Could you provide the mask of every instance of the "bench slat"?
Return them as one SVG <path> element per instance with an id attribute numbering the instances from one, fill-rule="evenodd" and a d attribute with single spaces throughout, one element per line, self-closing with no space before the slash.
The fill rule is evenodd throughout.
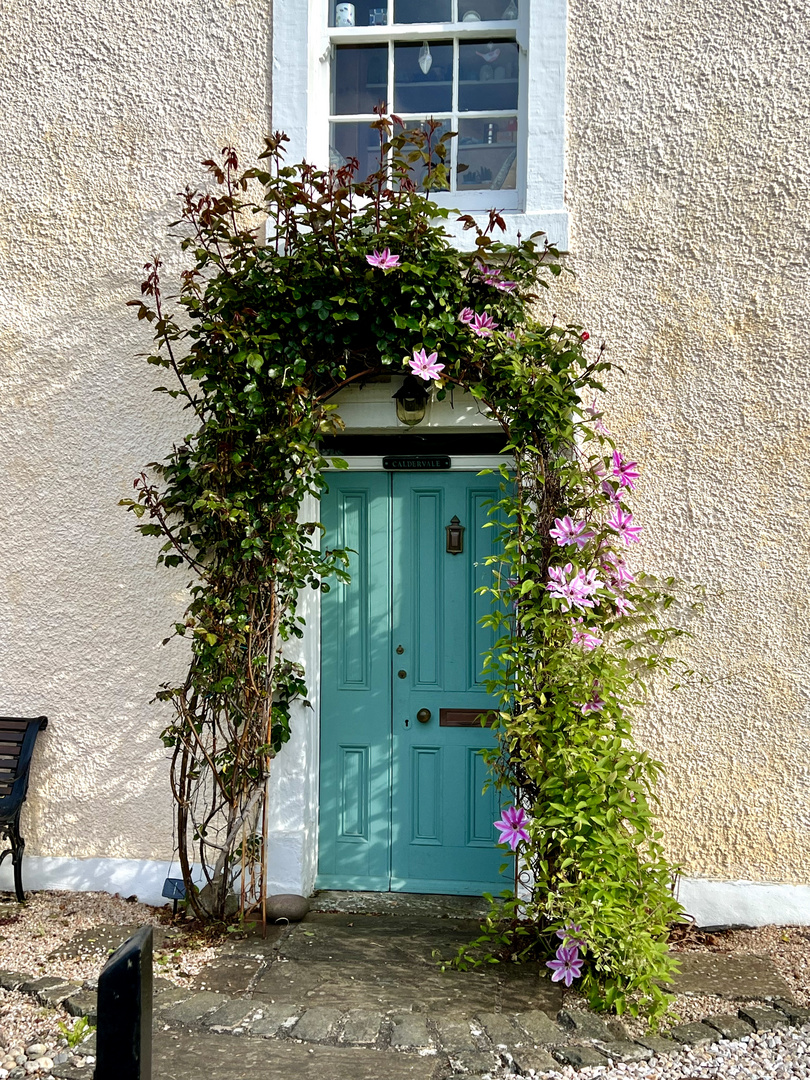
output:
<path id="1" fill-rule="evenodd" d="M 11 743 L 0 741 L 0 755 L 18 758 L 21 752 L 21 744 Z"/>
<path id="2" fill-rule="evenodd" d="M 25 732 L 27 726 L 24 722 L 8 721 L 4 721 L 0 720 L 0 731 L 5 732 L 7 731 L 12 732 Z"/>

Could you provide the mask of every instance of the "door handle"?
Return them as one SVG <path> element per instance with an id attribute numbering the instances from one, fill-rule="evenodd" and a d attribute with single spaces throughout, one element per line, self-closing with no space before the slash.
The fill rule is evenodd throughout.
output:
<path id="1" fill-rule="evenodd" d="M 431 718 L 431 711 L 426 708 L 421 708 L 417 713 L 417 719 L 420 723 L 425 724 L 429 722 Z"/>

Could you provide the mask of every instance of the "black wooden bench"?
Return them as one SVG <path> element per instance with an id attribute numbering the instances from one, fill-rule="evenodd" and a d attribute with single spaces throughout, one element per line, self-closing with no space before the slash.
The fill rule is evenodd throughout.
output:
<path id="1" fill-rule="evenodd" d="M 47 718 L 43 716 L 35 718 L 0 717 L 0 834 L 10 843 L 10 847 L 0 853 L 0 865 L 10 853 L 12 859 L 16 897 L 21 904 L 24 900 L 22 881 L 22 862 L 25 843 L 19 828 L 22 805 L 27 793 L 30 764 L 37 736 L 47 725 Z"/>

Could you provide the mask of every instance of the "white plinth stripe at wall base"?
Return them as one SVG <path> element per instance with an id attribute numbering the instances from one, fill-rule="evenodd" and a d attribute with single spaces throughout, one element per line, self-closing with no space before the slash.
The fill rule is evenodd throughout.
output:
<path id="1" fill-rule="evenodd" d="M 771 924 L 780 925 L 810 925 L 810 886 L 804 885 L 776 884 L 741 881 L 728 882 L 712 880 L 686 878 L 679 881 L 676 895 L 684 910 L 696 920 L 696 924 L 703 927 L 725 925 L 758 926 Z"/>
<path id="2" fill-rule="evenodd" d="M 810 925 L 810 886 L 737 881 L 733 882 L 699 879 L 680 879 L 677 892 L 679 901 L 698 926 L 738 925 L 742 926 L 781 925 Z M 78 859 L 30 856 L 24 859 L 23 876 L 26 891 L 96 891 L 128 897 L 134 895 L 140 902 L 164 907 L 169 902 L 161 895 L 165 877 L 181 877 L 177 862 L 118 859 Z M 301 843 L 292 842 L 277 851 L 277 858 L 269 870 L 268 894 L 293 892 L 309 894 L 312 890 L 303 883 L 310 875 L 306 872 Z M 0 869 L 0 891 L 12 892 L 13 888 L 12 869 L 7 860 Z M 200 872 L 194 878 L 202 885 Z"/>

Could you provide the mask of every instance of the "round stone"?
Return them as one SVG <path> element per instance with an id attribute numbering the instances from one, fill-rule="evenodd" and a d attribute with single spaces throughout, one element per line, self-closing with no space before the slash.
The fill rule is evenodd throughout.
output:
<path id="1" fill-rule="evenodd" d="M 28 1059 L 32 1060 L 43 1057 L 46 1053 L 47 1049 L 44 1043 L 32 1043 L 27 1047 L 25 1052 Z"/>
<path id="2" fill-rule="evenodd" d="M 306 897 L 296 894 L 277 894 L 267 898 L 267 910 L 268 918 L 275 921 L 285 919 L 291 922 L 300 921 L 309 912 L 310 902 Z"/>

